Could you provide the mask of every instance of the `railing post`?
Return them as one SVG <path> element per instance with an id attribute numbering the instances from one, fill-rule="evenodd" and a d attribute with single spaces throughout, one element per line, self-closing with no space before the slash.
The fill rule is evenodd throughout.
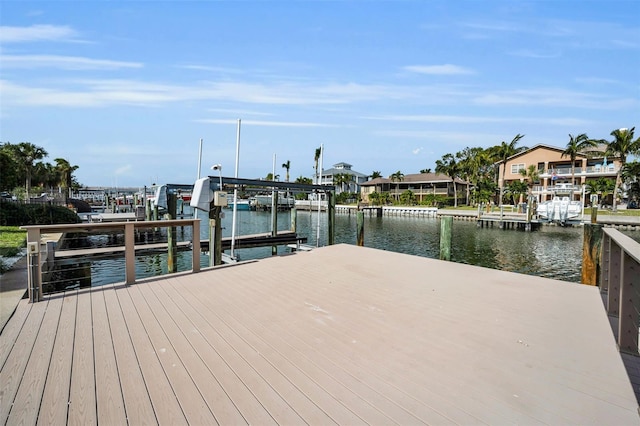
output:
<path id="1" fill-rule="evenodd" d="M 609 286 L 610 253 L 611 237 L 607 233 L 603 233 L 602 241 L 601 246 L 601 259 L 600 282 L 600 292 L 603 293 L 608 292 Z"/>
<path id="2" fill-rule="evenodd" d="M 136 276 L 135 269 L 135 222 L 127 222 L 124 224 L 125 246 L 125 284 L 134 284 Z"/>
<path id="3" fill-rule="evenodd" d="M 640 270 L 639 265 L 628 253 L 624 252 L 622 256 L 620 268 L 620 307 L 619 318 L 618 341 L 620 351 L 638 355 L 638 329 L 640 317 Z"/>
<path id="4" fill-rule="evenodd" d="M 608 314 L 615 316 L 619 316 L 620 280 L 621 256 L 622 251 L 620 246 L 616 242 L 612 240 L 610 244 L 609 266 L 608 277 L 608 297 L 607 299 L 608 303 L 607 310 Z"/>
<path id="5" fill-rule="evenodd" d="M 192 270 L 194 273 L 200 271 L 201 266 L 200 257 L 201 253 L 200 230 L 200 219 L 193 219 L 192 222 Z"/>
<path id="6" fill-rule="evenodd" d="M 43 298 L 42 281 L 40 259 L 40 228 L 35 228 L 27 229 L 28 267 L 28 283 L 29 301 L 32 303 L 41 301 Z"/>

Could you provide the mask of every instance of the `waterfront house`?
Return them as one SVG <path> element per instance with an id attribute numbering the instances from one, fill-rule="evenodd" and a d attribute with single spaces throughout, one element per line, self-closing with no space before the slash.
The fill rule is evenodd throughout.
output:
<path id="1" fill-rule="evenodd" d="M 539 202 L 550 200 L 554 193 L 554 184 L 572 184 L 572 175 L 571 158 L 567 156 L 562 156 L 564 149 L 542 144 L 538 144 L 533 147 L 511 157 L 504 162 L 499 162 L 498 181 L 498 187 L 506 188 L 510 182 L 517 180 L 524 180 L 519 170 L 525 170 L 531 165 L 535 165 L 539 173 L 540 181 L 535 183 L 532 189 L 532 195 L 536 197 Z M 575 181 L 573 188 L 573 200 L 580 200 L 583 192 L 584 185 L 590 181 L 603 177 L 609 179 L 615 179 L 620 166 L 619 158 L 608 158 L 602 154 L 590 154 L 584 153 L 578 155 L 574 165 Z M 604 152 L 605 147 L 600 147 L 596 150 Z M 502 179 L 505 167 L 504 183 Z"/>
<path id="2" fill-rule="evenodd" d="M 428 196 L 437 195 L 454 198 L 454 184 L 455 184 L 459 203 L 464 201 L 466 196 L 469 183 L 458 178 L 455 179 L 455 183 L 449 176 L 437 173 L 419 173 L 417 174 L 408 174 L 400 181 L 394 181 L 388 178 L 379 177 L 364 183 L 361 186 L 361 197 L 363 202 L 369 202 L 369 194 L 374 192 L 381 193 L 386 192 L 390 193 L 393 199 L 398 200 L 401 194 L 408 190 L 412 191 L 415 196 L 418 203 L 424 201 Z"/>
<path id="3" fill-rule="evenodd" d="M 345 182 L 336 186 L 336 194 L 340 194 L 342 192 L 353 192 L 357 193 L 360 192 L 360 185 L 367 181 L 368 175 L 352 170 L 352 165 L 341 161 L 340 163 L 334 164 L 332 168 L 328 169 L 322 171 L 322 176 L 320 184 L 325 185 L 332 185 L 336 184 L 335 177 L 339 175 L 345 175 L 350 178 Z"/>

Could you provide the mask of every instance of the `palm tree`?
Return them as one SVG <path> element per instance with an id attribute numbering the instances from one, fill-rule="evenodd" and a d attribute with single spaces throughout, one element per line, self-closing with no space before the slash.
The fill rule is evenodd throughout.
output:
<path id="1" fill-rule="evenodd" d="M 627 184 L 627 191 L 630 202 L 632 199 L 635 203 L 640 196 L 640 161 L 633 161 L 627 163 L 623 171 L 622 172 L 622 176 Z"/>
<path id="2" fill-rule="evenodd" d="M 333 175 L 333 184 L 340 187 L 340 192 L 344 192 L 344 185 L 349 183 L 350 179 L 350 175 L 341 173 L 339 173 Z"/>
<path id="3" fill-rule="evenodd" d="M 458 176 L 460 172 L 460 168 L 453 154 L 445 154 L 440 160 L 436 160 L 436 172 L 449 176 L 452 180 L 453 187 L 454 191 L 454 207 L 457 208 L 457 186 L 455 180 Z"/>
<path id="4" fill-rule="evenodd" d="M 314 158 L 315 166 L 315 174 L 316 184 L 320 184 L 321 180 L 319 176 L 318 177 L 318 172 L 319 160 L 322 154 L 322 147 L 320 147 L 315 150 Z"/>
<path id="5" fill-rule="evenodd" d="M 578 155 L 583 154 L 585 150 L 589 148 L 593 148 L 597 146 L 597 141 L 589 139 L 587 135 L 583 133 L 578 135 L 575 137 L 569 133 L 569 141 L 566 146 L 566 149 L 562 152 L 561 157 L 570 157 L 571 163 L 572 185 L 575 185 L 575 162 Z"/>
<path id="6" fill-rule="evenodd" d="M 523 194 L 527 193 L 528 189 L 527 183 L 519 180 L 514 180 L 509 183 L 506 187 L 505 193 L 510 194 L 514 205 L 518 203 L 518 201 Z"/>
<path id="7" fill-rule="evenodd" d="M 509 144 L 504 141 L 502 141 L 500 145 L 493 147 L 492 151 L 495 159 L 502 164 L 502 174 L 500 184 L 500 205 L 502 205 L 502 195 L 504 190 L 504 186 L 506 167 L 506 163 L 508 159 L 514 155 L 527 149 L 526 147 L 516 147 L 518 141 L 526 135 L 517 134 Z"/>
<path id="8" fill-rule="evenodd" d="M 399 199 L 399 182 L 402 182 L 404 179 L 404 175 L 399 169 L 398 171 L 394 173 L 389 176 L 392 182 L 396 182 L 396 194 L 395 192 L 396 199 Z"/>
<path id="9" fill-rule="evenodd" d="M 56 163 L 55 170 L 58 177 L 59 183 L 64 193 L 65 203 L 70 194 L 69 194 L 72 184 L 72 176 L 73 172 L 79 168 L 78 166 L 73 166 L 65 159 L 61 158 L 57 158 L 54 160 Z"/>
<path id="10" fill-rule="evenodd" d="M 633 140 L 635 127 L 629 129 L 623 128 L 612 131 L 611 134 L 614 138 L 612 142 L 607 142 L 606 155 L 613 157 L 619 158 L 620 163 L 620 167 L 617 171 L 615 185 L 612 208 L 613 211 L 617 211 L 617 195 L 620 190 L 622 179 L 622 171 L 625 167 L 628 155 L 640 154 L 640 137 Z"/>
<path id="11" fill-rule="evenodd" d="M 371 175 L 370 176 L 371 180 L 372 179 L 378 178 L 383 176 L 382 175 L 380 171 L 373 171 Z"/>
<path id="12" fill-rule="evenodd" d="M 605 200 L 606 196 L 614 191 L 615 187 L 615 180 L 609 179 L 603 177 L 599 177 L 598 179 L 589 181 L 585 184 L 586 192 L 592 194 L 596 194 L 601 196 L 598 205 Z"/>
<path id="13" fill-rule="evenodd" d="M 426 169 L 422 169 L 421 168 L 420 173 L 427 174 L 432 172 L 432 169 L 430 168 L 424 168 Z"/>
<path id="14" fill-rule="evenodd" d="M 531 196 L 534 183 L 539 181 L 539 172 L 535 165 L 531 164 L 526 169 L 522 169 L 518 172 L 525 178 L 527 187 L 528 189 L 527 193 L 530 198 Z"/>
<path id="15" fill-rule="evenodd" d="M 23 142 L 12 146 L 13 155 L 18 163 L 25 173 L 25 180 L 26 200 L 29 200 L 30 196 L 31 180 L 35 161 L 45 158 L 48 154 L 43 148 L 28 142 Z"/>
<path id="16" fill-rule="evenodd" d="M 276 174 L 275 176 L 272 172 L 268 173 L 265 179 L 265 180 L 272 181 L 277 181 L 280 177 L 280 175 Z"/>
<path id="17" fill-rule="evenodd" d="M 286 162 L 282 164 L 282 167 L 286 169 L 286 182 L 289 182 L 290 174 L 289 176 L 290 166 L 290 160 L 287 160 Z"/>

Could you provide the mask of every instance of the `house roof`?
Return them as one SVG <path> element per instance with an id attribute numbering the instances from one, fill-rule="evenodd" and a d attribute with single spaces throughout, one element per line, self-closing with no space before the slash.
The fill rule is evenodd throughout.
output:
<path id="1" fill-rule="evenodd" d="M 360 177 L 367 177 L 367 175 L 350 169 L 334 168 L 329 168 L 331 169 L 326 169 L 322 171 L 322 176 L 329 176 L 339 174 L 346 174 L 355 176 Z"/>
<path id="2" fill-rule="evenodd" d="M 566 149 L 544 144 L 537 144 L 537 145 L 516 154 L 508 158 L 507 161 L 509 161 L 522 156 L 535 150 L 542 149 L 546 149 L 556 151 L 562 154 Z M 603 144 L 599 144 L 598 146 L 584 151 L 578 154 L 576 158 L 583 158 L 587 157 L 596 158 L 602 158 L 599 156 L 592 157 L 592 152 L 602 152 L 602 157 L 604 156 L 604 152 L 607 146 Z M 496 164 L 502 163 L 502 161 L 498 161 Z"/>
<path id="3" fill-rule="evenodd" d="M 448 176 L 443 174 L 435 173 L 419 173 L 415 174 L 409 174 L 405 175 L 401 183 L 435 183 L 450 182 L 453 180 Z M 361 186 L 372 186 L 390 183 L 396 183 L 388 178 L 379 177 L 361 184 Z M 466 184 L 467 182 L 456 177 L 455 182 L 458 183 Z"/>

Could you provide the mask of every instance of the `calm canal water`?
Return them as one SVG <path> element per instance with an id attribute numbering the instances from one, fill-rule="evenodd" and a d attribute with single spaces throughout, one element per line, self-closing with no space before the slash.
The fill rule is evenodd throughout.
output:
<path id="1" fill-rule="evenodd" d="M 477 228 L 475 221 L 453 221 L 451 261 L 574 282 L 580 282 L 583 228 L 565 228 L 553 226 L 543 226 L 539 231 L 527 232 L 494 228 Z M 365 216 L 365 246 L 379 249 L 438 259 L 439 253 L 439 234 L 440 220 L 433 218 L 394 217 L 374 218 Z M 124 281 L 124 259 L 106 259 L 90 262 L 92 286 Z M 271 214 L 266 212 L 238 211 L 236 235 L 269 232 L 271 225 Z M 166 273 L 166 255 L 139 256 L 136 261 L 137 278 L 143 278 Z M 336 214 L 336 243 L 356 244 L 356 215 Z M 299 211 L 297 219 L 298 234 L 308 237 L 308 245 L 316 246 L 318 221 L 318 213 Z M 271 247 L 259 248 L 237 250 L 236 255 L 242 260 L 271 257 Z M 181 252 L 178 256 L 179 271 L 191 269 L 191 252 Z M 320 213 L 320 246 L 326 245 L 327 213 Z M 290 229 L 290 212 L 280 212 L 278 216 L 278 230 Z M 231 236 L 232 212 L 227 210 L 223 223 L 223 236 Z M 201 223 L 201 239 L 208 239 L 207 215 L 200 213 Z M 185 227 L 184 232 L 178 231 L 178 239 L 191 240 L 190 229 Z M 209 254 L 202 254 L 201 264 L 206 267 L 209 263 Z M 624 232 L 635 239 L 640 240 L 639 232 Z M 280 246 L 279 253 L 285 253 L 288 249 Z"/>

